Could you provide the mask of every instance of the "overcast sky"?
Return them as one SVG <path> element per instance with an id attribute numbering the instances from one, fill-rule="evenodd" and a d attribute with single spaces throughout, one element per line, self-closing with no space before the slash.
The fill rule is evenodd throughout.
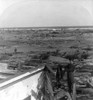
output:
<path id="1" fill-rule="evenodd" d="M 0 27 L 25 27 L 42 26 L 69 26 L 69 25 L 73 26 L 84 25 L 93 25 L 93 0 L 0 0 Z"/>

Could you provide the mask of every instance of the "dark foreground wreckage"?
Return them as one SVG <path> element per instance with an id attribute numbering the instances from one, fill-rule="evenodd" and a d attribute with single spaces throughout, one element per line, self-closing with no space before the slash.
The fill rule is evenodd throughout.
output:
<path id="1" fill-rule="evenodd" d="M 48 92 L 50 93 L 50 98 L 49 100 L 75 100 L 76 96 L 75 98 L 75 87 L 74 78 L 73 71 L 74 73 L 74 68 L 71 64 L 67 64 L 64 68 L 63 66 L 59 64 L 57 68 L 57 70 L 55 74 L 54 73 L 49 67 L 45 66 L 44 70 L 46 74 L 47 80 L 44 80 L 49 82 L 45 82 L 48 84 L 45 84 L 45 88 L 48 88 Z M 52 79 L 51 78 L 50 72 L 51 73 L 54 75 L 55 79 L 55 85 L 57 86 L 53 87 L 53 82 L 51 82 Z M 63 78 L 66 73 L 67 75 L 66 80 L 63 79 L 65 78 Z M 70 67 L 73 67 L 71 70 Z M 64 84 L 64 82 L 66 83 L 68 84 Z M 48 97 L 49 99 L 49 96 L 47 96 Z M 43 99 L 46 100 L 48 99 Z M 50 85 L 49 83 L 50 82 Z M 46 92 L 46 89 L 45 90 Z"/>

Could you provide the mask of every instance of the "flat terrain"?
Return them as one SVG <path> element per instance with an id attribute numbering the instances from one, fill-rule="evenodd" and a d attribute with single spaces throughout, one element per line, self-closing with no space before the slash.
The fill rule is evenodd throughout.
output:
<path id="1" fill-rule="evenodd" d="M 72 54 L 77 50 L 81 51 L 80 52 L 84 51 L 88 53 L 89 55 L 88 59 L 84 60 L 84 64 L 81 64 L 80 68 L 79 70 L 75 72 L 75 77 L 77 86 L 77 90 L 80 92 L 77 92 L 77 100 L 93 100 L 93 89 L 92 85 L 87 86 L 87 80 L 92 79 L 93 77 L 93 36 L 93 29 L 86 29 L 62 28 L 58 28 L 52 29 L 54 28 L 46 29 L 35 29 L 31 28 L 27 29 L 21 28 L 23 29 L 1 29 L 0 32 L 0 62 L 3 63 L 7 63 L 8 65 L 8 69 L 19 72 L 33 68 L 32 66 L 39 67 L 37 66 L 45 65 L 45 64 L 53 68 L 53 66 L 56 66 L 54 62 L 50 59 L 46 59 L 48 53 L 49 56 L 54 56 L 61 57 L 65 54 L 63 53 Z M 82 85 L 85 85 L 85 88 L 82 87 Z M 46 54 L 46 58 L 45 56 Z M 60 62 L 60 59 L 59 60 Z M 85 95 L 86 94 L 88 95 Z"/>

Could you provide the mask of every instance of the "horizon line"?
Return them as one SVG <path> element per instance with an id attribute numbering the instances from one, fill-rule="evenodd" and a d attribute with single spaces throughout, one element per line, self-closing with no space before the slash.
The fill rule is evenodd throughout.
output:
<path id="1" fill-rule="evenodd" d="M 84 26 L 85 25 L 79 26 L 80 25 L 76 26 L 75 25 L 73 26 L 69 26 L 71 25 L 67 26 L 27 26 L 23 27 L 25 26 L 21 26 L 15 27 L 17 26 L 13 27 L 9 26 L 11 27 L 0 27 L 0 29 L 6 28 L 7 29 L 8 29 L 11 28 L 9 29 L 14 28 L 93 28 L 93 26 L 88 26 L 90 25 Z"/>

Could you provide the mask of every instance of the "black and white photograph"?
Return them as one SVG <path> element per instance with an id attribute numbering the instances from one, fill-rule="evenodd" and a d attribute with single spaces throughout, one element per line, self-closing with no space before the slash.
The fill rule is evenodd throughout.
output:
<path id="1" fill-rule="evenodd" d="M 0 0 L 0 100 L 93 100 L 93 43 L 93 0 Z"/>

